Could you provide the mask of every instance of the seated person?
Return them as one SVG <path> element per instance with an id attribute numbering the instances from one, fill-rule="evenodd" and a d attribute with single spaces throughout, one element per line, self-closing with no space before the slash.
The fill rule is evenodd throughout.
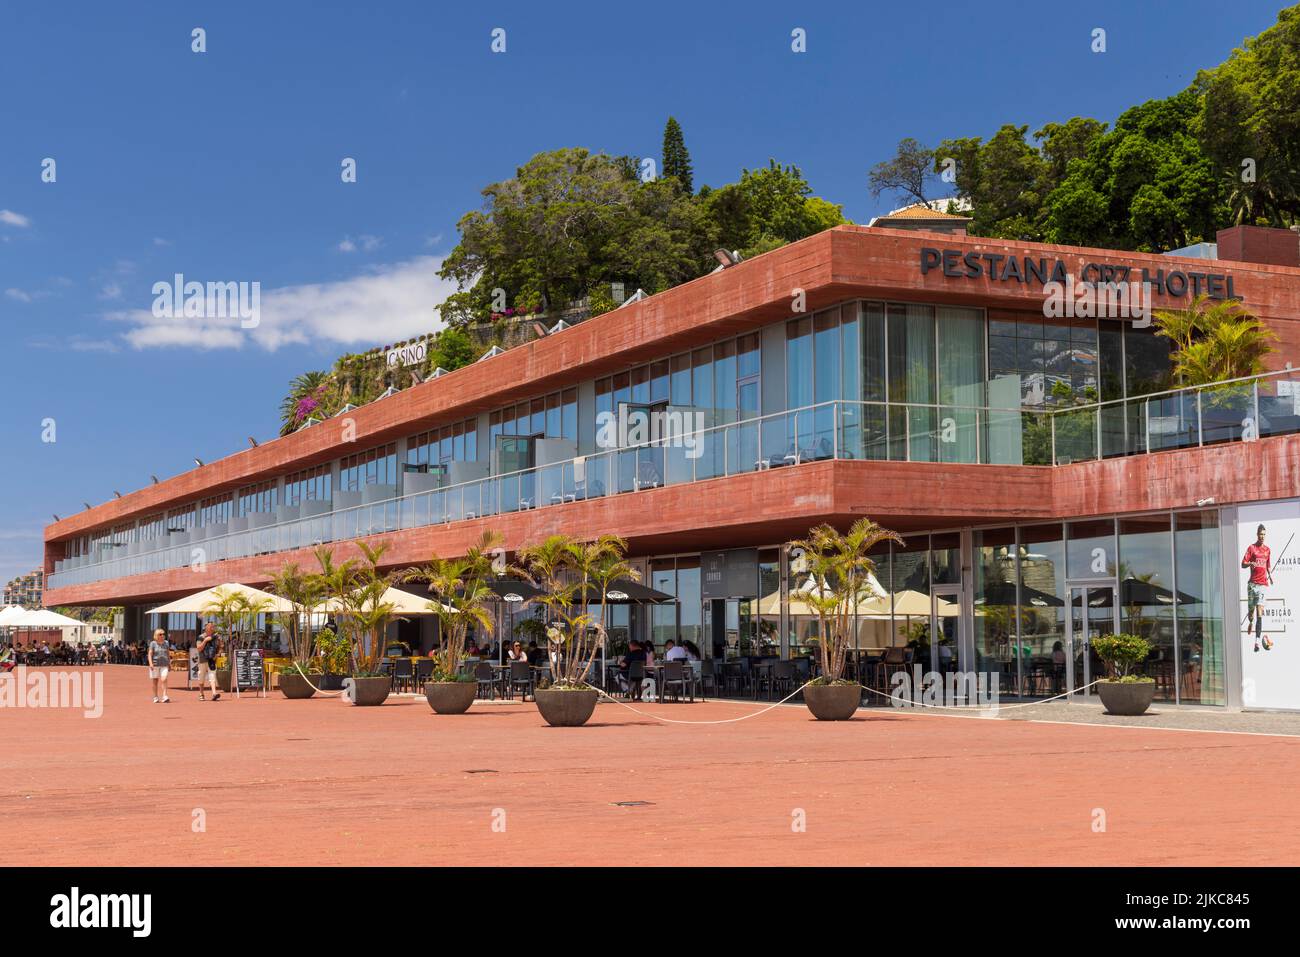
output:
<path id="1" fill-rule="evenodd" d="M 665 644 L 665 660 L 669 661 L 686 660 L 690 657 L 687 650 L 684 645 L 677 645 L 673 639 L 668 639 Z"/>
<path id="2" fill-rule="evenodd" d="M 646 653 L 640 642 L 634 639 L 629 642 L 629 649 L 619 660 L 619 672 L 618 679 L 621 687 L 626 691 L 629 687 L 628 680 L 628 674 L 631 663 L 638 661 L 646 662 Z"/>
<path id="3" fill-rule="evenodd" d="M 508 661 L 513 662 L 517 661 L 522 662 L 528 662 L 529 658 L 520 641 L 515 640 L 507 654 Z"/>

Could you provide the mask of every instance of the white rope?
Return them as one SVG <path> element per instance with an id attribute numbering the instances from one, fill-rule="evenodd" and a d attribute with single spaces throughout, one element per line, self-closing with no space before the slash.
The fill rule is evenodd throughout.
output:
<path id="1" fill-rule="evenodd" d="M 788 702 L 803 690 L 803 685 L 796 689 L 786 698 L 772 704 L 756 712 L 734 718 L 697 721 L 667 718 L 635 708 L 625 702 L 615 698 L 603 690 L 587 685 L 591 690 L 595 690 L 600 695 L 636 713 L 665 723 L 684 724 L 714 725 L 739 722 L 765 713 Z M 660 702 L 663 694 L 659 692 Z"/>
<path id="2" fill-rule="evenodd" d="M 986 706 L 977 704 L 971 705 L 942 705 L 917 702 L 905 698 L 909 707 L 923 707 L 941 710 L 954 710 L 967 712 L 985 710 L 993 712 L 1040 705 L 1055 700 L 1086 691 L 1103 679 L 1097 679 L 1087 685 L 1050 697 L 1013 705 L 998 705 Z M 893 700 L 893 695 L 887 694 L 865 685 L 860 686 L 882 697 Z"/>
<path id="3" fill-rule="evenodd" d="M 300 674 L 314 690 L 318 693 L 329 696 L 334 696 L 346 694 L 346 689 L 338 691 L 326 691 L 314 685 L 303 671 L 299 663 L 294 661 L 294 667 L 298 670 Z"/>

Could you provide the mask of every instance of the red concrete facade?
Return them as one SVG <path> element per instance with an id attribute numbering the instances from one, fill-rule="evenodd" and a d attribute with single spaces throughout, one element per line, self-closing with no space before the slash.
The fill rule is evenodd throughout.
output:
<path id="1" fill-rule="evenodd" d="M 1230 275 L 1236 295 L 1279 334 L 1278 366 L 1300 361 L 1300 268 L 1247 262 L 1214 261 L 862 227 L 838 227 L 357 409 L 348 415 L 241 452 L 54 523 L 46 529 L 46 572 L 63 556 L 64 542 L 86 532 L 337 458 L 347 449 L 364 449 L 462 418 L 790 317 L 801 295 L 807 312 L 845 300 L 865 298 L 983 306 L 989 310 L 1042 313 L 1042 287 L 1034 283 L 921 269 L 923 249 L 949 250 L 958 256 L 1058 258 L 1076 277 L 1105 266 L 1140 277 L 1142 272 Z M 505 534 L 509 548 L 557 530 L 585 537 L 608 531 L 627 536 L 635 553 L 785 541 L 821 520 L 846 521 L 864 513 L 902 530 L 1186 506 L 1208 497 L 1226 502 L 1295 494 L 1300 485 L 1300 439 L 1290 437 L 1052 468 L 1040 467 L 844 461 L 823 462 L 388 534 L 393 564 L 423 562 L 433 554 L 455 554 L 489 525 Z M 260 583 L 283 560 L 312 561 L 307 553 L 282 553 L 210 565 L 205 572 L 183 569 L 81 586 L 47 588 L 46 602 L 71 605 L 153 601 L 230 580 Z M 1155 308 L 1186 306 L 1191 296 L 1156 295 Z M 1248 491 L 1234 480 L 1246 459 L 1253 477 Z M 341 440 L 345 423 L 356 433 L 353 444 Z"/>

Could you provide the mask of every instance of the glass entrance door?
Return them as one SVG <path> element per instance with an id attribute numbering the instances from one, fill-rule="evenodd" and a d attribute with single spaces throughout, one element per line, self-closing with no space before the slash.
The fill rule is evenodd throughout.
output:
<path id="1" fill-rule="evenodd" d="M 1092 651 L 1091 643 L 1094 638 L 1118 632 L 1118 604 L 1116 600 L 1116 587 L 1112 584 L 1090 584 L 1069 586 L 1069 609 L 1067 635 L 1067 647 L 1065 651 L 1065 682 L 1073 697 L 1085 697 L 1093 692 L 1089 686 L 1101 675 L 1099 664 Z M 1061 662 L 1053 650 L 1053 667 L 1059 670 Z"/>

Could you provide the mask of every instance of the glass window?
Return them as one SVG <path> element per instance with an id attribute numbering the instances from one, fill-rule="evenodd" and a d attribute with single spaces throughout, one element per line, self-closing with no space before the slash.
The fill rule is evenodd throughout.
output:
<path id="1" fill-rule="evenodd" d="M 937 461 L 936 425 L 933 405 L 935 401 L 935 344 L 934 311 L 930 306 L 890 304 L 887 311 L 888 367 L 888 396 L 891 403 L 912 403 L 910 408 L 897 407 L 891 410 L 892 458 L 919 461 Z"/>
<path id="2" fill-rule="evenodd" d="M 1113 519 L 1068 523 L 1068 540 L 1067 572 L 1070 579 L 1090 579 L 1111 578 L 1116 575 L 1116 558 Z"/>
<path id="3" fill-rule="evenodd" d="M 1017 567 L 1016 530 L 1012 528 L 974 530 L 972 534 L 974 555 L 973 615 L 975 672 L 999 676 L 999 687 L 1008 693 L 1016 693 L 1019 685 L 1020 662 L 1021 654 L 1018 646 Z M 1023 655 L 1027 667 L 1027 655 Z"/>
<path id="4" fill-rule="evenodd" d="M 1020 538 L 1019 650 L 1021 658 L 1027 662 L 1022 668 L 1021 693 L 1027 695 L 1039 694 L 1050 695 L 1066 691 L 1066 628 L 1065 545 L 1060 523 L 1021 527 Z"/>
<path id="5" fill-rule="evenodd" d="M 1174 516 L 1176 603 L 1179 672 L 1179 698 L 1180 702 L 1213 705 L 1225 705 L 1222 580 L 1218 515 L 1214 510 L 1178 513 Z"/>
<path id="6" fill-rule="evenodd" d="M 1135 670 L 1156 679 L 1156 697 L 1163 700 L 1175 700 L 1176 670 L 1175 659 L 1172 548 L 1170 518 L 1168 514 L 1119 520 L 1119 579 L 1120 627 L 1122 632 L 1139 636 L 1151 643 L 1153 649 L 1146 662 Z"/>
<path id="7" fill-rule="evenodd" d="M 670 401 L 672 405 L 677 406 L 688 407 L 692 405 L 691 377 L 691 358 L 688 353 L 672 357 L 671 364 L 671 378 Z"/>

